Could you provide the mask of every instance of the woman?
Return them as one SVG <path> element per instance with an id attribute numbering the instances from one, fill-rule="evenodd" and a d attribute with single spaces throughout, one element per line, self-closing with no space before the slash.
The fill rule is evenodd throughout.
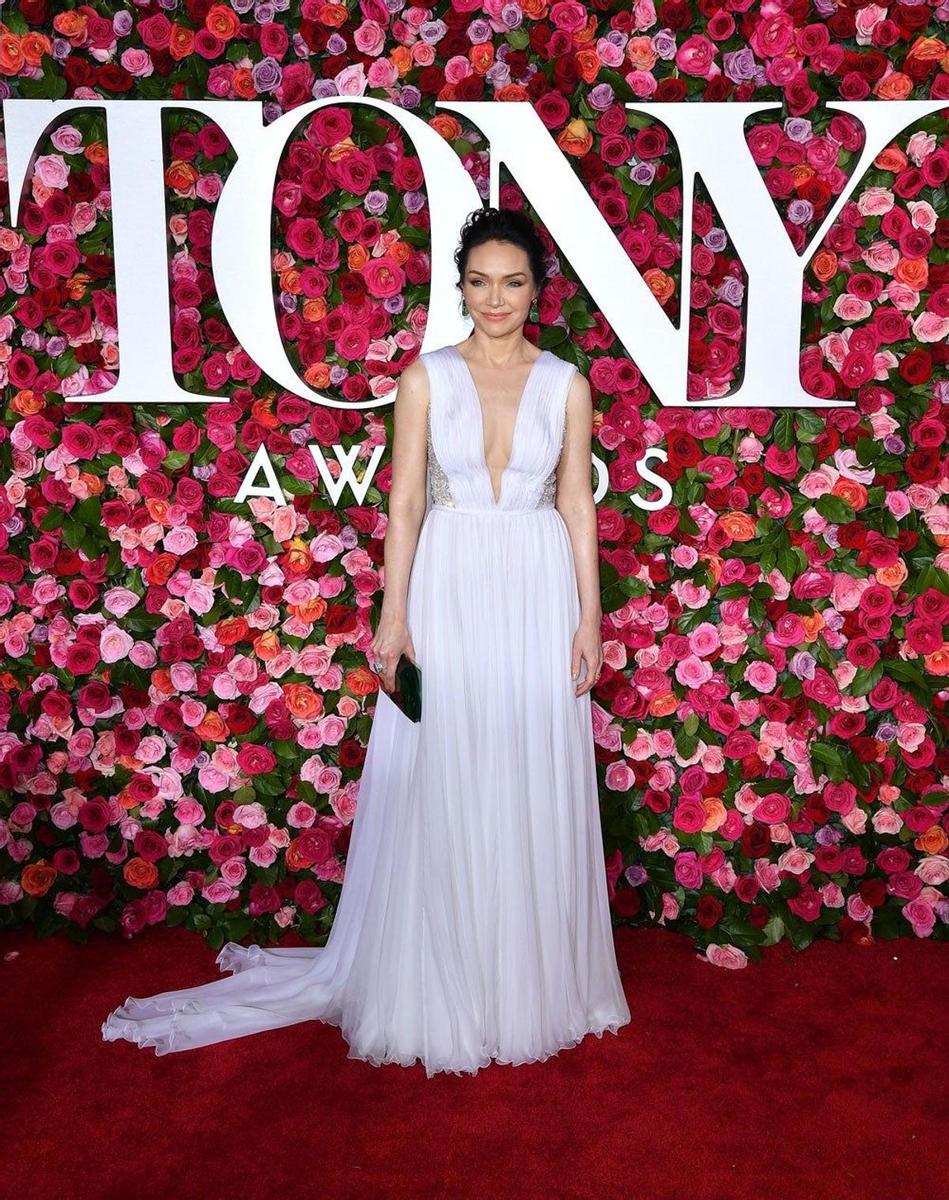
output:
<path id="1" fill-rule="evenodd" d="M 615 1032 L 631 1019 L 615 961 L 600 832 L 590 693 L 602 665 L 596 524 L 590 469 L 592 404 L 589 386 L 572 365 L 526 341 L 522 330 L 544 281 L 544 245 L 529 219 L 517 212 L 486 208 L 468 218 L 456 256 L 460 286 L 475 327 L 467 342 L 424 354 L 403 373 L 398 390 L 385 556 L 385 597 L 370 659 L 382 683 L 367 751 L 340 899 L 326 947 L 224 946 L 216 961 L 232 977 L 140 1000 L 131 997 L 102 1026 L 107 1041 L 123 1037 L 164 1054 L 315 1018 L 340 1026 L 352 1057 L 376 1064 L 422 1062 L 426 1071 L 475 1072 L 492 1061 L 516 1064 L 543 1060 L 592 1033 Z M 412 723 L 390 697 L 401 653 L 418 663 L 422 678 L 422 720 Z"/>

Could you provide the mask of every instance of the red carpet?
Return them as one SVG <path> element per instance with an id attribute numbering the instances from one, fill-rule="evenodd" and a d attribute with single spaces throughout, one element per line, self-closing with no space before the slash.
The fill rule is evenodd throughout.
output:
<path id="1" fill-rule="evenodd" d="M 945 1028 L 949 957 L 945 944 L 905 939 L 863 947 L 819 942 L 799 956 L 784 945 L 767 949 L 763 963 L 731 973 L 700 962 L 687 938 L 658 928 L 617 931 L 617 952 L 634 1020 L 616 1036 L 592 1037 L 542 1064 L 515 1068 L 493 1065 L 474 1077 L 439 1076 L 427 1081 L 422 1066 L 376 1068 L 348 1058 L 337 1028 L 311 1022 L 233 1042 L 159 1058 L 128 1043 L 101 1043 L 100 1023 L 123 999 L 217 979 L 214 952 L 195 934 L 160 927 L 130 942 L 97 934 L 85 947 L 19 930 L 0 936 L 3 1196 L 65 1200 L 265 1200 L 286 1195 L 330 1200 L 353 1197 L 622 1197 L 626 1200 L 838 1200 L 946 1196 L 944 1084 L 949 1066 Z"/>

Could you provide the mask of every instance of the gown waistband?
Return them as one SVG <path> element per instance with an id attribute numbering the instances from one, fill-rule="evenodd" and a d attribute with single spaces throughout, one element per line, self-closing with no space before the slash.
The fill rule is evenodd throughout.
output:
<path id="1" fill-rule="evenodd" d="M 554 510 L 556 506 L 551 503 L 538 505 L 532 508 L 520 509 L 507 509 L 499 507 L 470 507 L 433 503 L 430 508 L 455 513 L 499 516 L 497 515 L 520 516 L 527 515 Z"/>

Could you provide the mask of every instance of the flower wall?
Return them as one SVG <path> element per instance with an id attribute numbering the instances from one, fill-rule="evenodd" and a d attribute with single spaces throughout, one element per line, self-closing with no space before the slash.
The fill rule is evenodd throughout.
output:
<path id="1" fill-rule="evenodd" d="M 448 141 L 486 198 L 490 150 L 477 130 L 433 106 L 439 98 L 532 104 L 670 320 L 689 308 L 691 410 L 662 408 L 555 245 L 534 340 L 575 363 L 591 382 L 596 406 L 594 452 L 609 465 L 609 490 L 598 506 L 606 666 L 593 696 L 608 880 L 616 921 L 657 922 L 688 932 L 713 963 L 738 967 L 777 939 L 946 936 L 949 920 L 947 700 L 949 319 L 949 54 L 945 6 L 918 4 L 622 4 L 182 3 L 64 6 L 23 0 L 0 18 L 0 96 L 262 100 L 265 122 L 316 97 L 369 95 L 413 111 Z M 421 165 L 397 124 L 372 108 L 327 108 L 301 121 L 282 161 L 273 201 L 273 292 L 282 337 L 302 380 L 354 406 L 316 407 L 273 384 L 237 344 L 215 295 L 209 255 L 214 208 L 234 159 L 218 127 L 180 109 L 166 115 L 165 148 L 173 360 L 181 384 L 227 402 L 165 411 L 96 402 L 120 372 L 120 333 L 111 254 L 108 143 L 103 111 L 91 107 L 62 120 L 32 163 L 17 229 L 0 229 L 0 647 L 0 923 L 33 922 L 42 933 L 184 924 L 209 938 L 272 941 L 288 928 L 322 941 L 339 894 L 378 682 L 365 661 L 381 597 L 388 458 L 361 505 L 328 502 L 307 446 L 359 445 L 361 460 L 391 438 L 391 406 L 363 410 L 358 402 L 390 395 L 422 344 L 430 273 L 429 214 Z M 746 278 L 711 198 L 698 186 L 691 245 L 692 293 L 681 297 L 682 197 L 678 156 L 665 128 L 623 103 L 775 101 L 746 126 L 747 147 L 799 253 L 847 184 L 864 139 L 861 123 L 824 105 L 832 100 L 946 99 L 947 109 L 919 121 L 879 153 L 805 270 L 800 372 L 806 391 L 855 406 L 803 411 L 703 407 L 703 399 L 727 397 L 741 379 Z M 251 458 L 264 442 L 291 502 L 232 502 Z M 672 504 L 645 513 L 636 462 L 653 445 L 666 449 Z M 502 204 L 525 204 L 514 180 L 502 174 Z"/>

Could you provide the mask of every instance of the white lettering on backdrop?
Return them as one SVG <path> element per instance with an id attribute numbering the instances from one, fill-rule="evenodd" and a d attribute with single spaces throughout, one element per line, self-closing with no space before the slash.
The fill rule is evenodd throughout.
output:
<path id="1" fill-rule="evenodd" d="M 264 127 L 261 102 L 132 100 L 4 100 L 12 225 L 16 227 L 24 179 L 42 136 L 76 109 L 94 106 L 107 113 L 121 363 L 118 383 L 98 401 L 133 404 L 215 403 L 221 398 L 184 391 L 172 372 L 161 126 L 163 109 L 189 109 L 216 121 L 238 155 L 215 211 L 211 266 L 224 314 L 244 349 L 275 382 L 293 394 L 330 407 L 352 407 L 313 391 L 299 379 L 281 343 L 272 298 L 270 215 L 276 169 L 286 144 L 298 125 L 323 106 L 357 104 L 376 108 L 403 127 L 421 161 L 431 213 L 432 275 L 426 342 L 437 346 L 462 339 L 470 328 L 458 312 L 452 257 L 463 220 L 482 200 L 449 145 L 419 117 L 388 102 L 364 97 L 328 97 L 297 107 Z M 695 175 L 700 173 L 749 278 L 744 372 L 740 387 L 727 397 L 701 400 L 700 407 L 845 408 L 848 403 L 811 396 L 801 388 L 798 368 L 803 267 L 878 152 L 917 119 L 946 107 L 944 101 L 830 102 L 829 109 L 847 112 L 863 123 L 867 139 L 856 169 L 802 256 L 796 254 L 744 142 L 743 128 L 748 115 L 781 107 L 770 102 L 707 104 L 626 104 L 666 125 L 679 147 L 683 181 L 684 247 L 692 244 L 690 218 Z M 663 406 L 696 407 L 687 397 L 688 305 L 677 328 L 668 319 L 530 104 L 442 101 L 435 108 L 454 111 L 484 132 L 491 152 L 490 204 L 498 204 L 499 163 L 504 163 Z M 690 296 L 690 254 L 682 255 L 680 296 Z M 392 390 L 360 405 L 367 408 L 391 402 Z"/>

